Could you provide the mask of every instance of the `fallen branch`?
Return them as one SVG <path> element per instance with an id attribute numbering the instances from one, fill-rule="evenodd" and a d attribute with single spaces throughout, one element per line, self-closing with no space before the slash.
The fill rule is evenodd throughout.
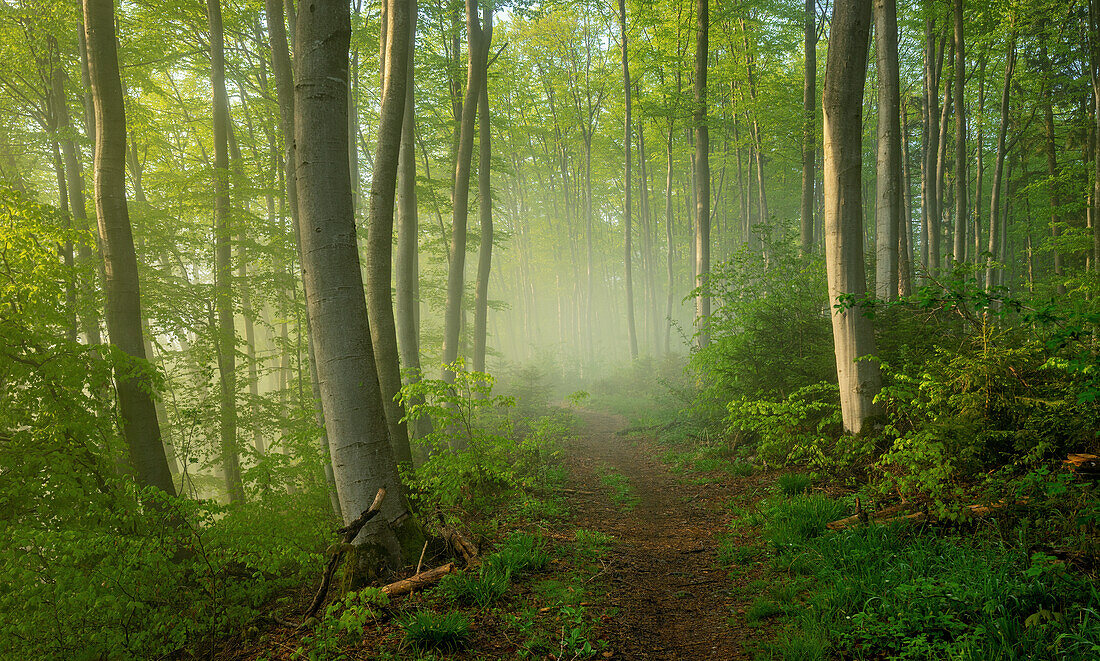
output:
<path id="1" fill-rule="evenodd" d="M 380 487 L 371 506 L 360 515 L 356 520 L 344 527 L 340 528 L 336 532 L 341 535 L 341 541 L 329 548 L 332 552 L 326 567 L 321 584 L 309 608 L 305 614 L 299 628 L 303 627 L 307 621 L 317 613 L 327 594 L 333 577 L 345 551 L 366 524 L 380 512 L 381 504 L 386 494 L 386 489 Z"/>
<path id="2" fill-rule="evenodd" d="M 391 597 L 399 596 L 436 583 L 445 575 L 457 569 L 455 563 L 451 562 L 442 566 L 419 573 L 409 578 L 394 582 L 381 588 L 382 592 Z"/>

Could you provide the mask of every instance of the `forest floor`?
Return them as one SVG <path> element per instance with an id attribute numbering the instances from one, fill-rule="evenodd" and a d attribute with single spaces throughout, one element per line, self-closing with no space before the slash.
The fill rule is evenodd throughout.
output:
<path id="1" fill-rule="evenodd" d="M 460 650 L 419 651 L 405 644 L 399 615 L 420 610 L 445 611 L 455 607 L 433 590 L 397 599 L 390 608 L 392 615 L 364 628 L 362 638 L 318 654 L 301 632 L 280 624 L 247 641 L 231 642 L 219 657 L 224 660 L 317 659 L 572 659 L 576 658 L 666 660 L 750 659 L 773 638 L 779 626 L 767 619 L 750 622 L 746 615 L 764 580 L 773 580 L 763 563 L 749 562 L 732 571 L 719 561 L 721 545 L 750 548 L 758 544 L 757 530 L 730 531 L 730 502 L 753 503 L 765 494 L 774 477 L 760 472 L 737 478 L 719 467 L 712 469 L 675 461 L 675 452 L 656 442 L 651 432 L 627 429 L 624 419 L 602 412 L 579 411 L 578 435 L 565 450 L 566 481 L 558 497 L 568 512 L 543 532 L 551 541 L 554 558 L 546 568 L 514 582 L 504 599 L 489 607 L 465 609 L 473 624 L 470 637 Z M 579 540 L 588 536 L 607 541 L 597 560 L 582 561 Z M 579 627 L 593 651 L 579 654 L 566 640 L 572 627 Z M 305 585 L 299 599 L 308 599 Z"/>
<path id="2" fill-rule="evenodd" d="M 719 471 L 717 475 L 693 472 L 677 476 L 663 459 L 663 449 L 644 435 L 622 435 L 623 421 L 603 413 L 582 413 L 583 430 L 567 461 L 576 491 L 568 494 L 574 525 L 611 534 L 616 541 L 599 582 L 607 602 L 617 609 L 616 616 L 604 621 L 598 630 L 616 659 L 750 659 L 752 650 L 771 636 L 767 623 L 748 624 L 743 616 L 756 596 L 747 587 L 765 574 L 761 565 L 730 574 L 717 560 L 720 537 L 728 532 L 728 504 L 733 497 L 754 495 L 762 490 L 762 476 L 734 477 Z M 618 480 L 603 477 L 617 473 L 625 477 L 636 496 L 633 506 L 614 503 Z"/>

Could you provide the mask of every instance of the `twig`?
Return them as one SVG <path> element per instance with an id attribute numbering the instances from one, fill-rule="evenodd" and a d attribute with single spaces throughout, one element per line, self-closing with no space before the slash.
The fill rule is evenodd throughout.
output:
<path id="1" fill-rule="evenodd" d="M 424 556 L 426 552 L 428 545 L 428 541 L 426 540 L 423 547 L 422 552 L 420 555 L 414 575 L 420 573 Z"/>

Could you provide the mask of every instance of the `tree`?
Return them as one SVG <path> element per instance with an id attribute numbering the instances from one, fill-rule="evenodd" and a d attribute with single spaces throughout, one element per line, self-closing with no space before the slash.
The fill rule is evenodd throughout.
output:
<path id="1" fill-rule="evenodd" d="M 633 255 L 631 205 L 632 200 L 631 149 L 632 142 L 631 97 L 631 82 L 629 66 L 625 0 L 619 0 L 619 10 L 618 14 L 621 40 L 621 54 L 624 89 L 625 114 L 624 119 L 624 200 L 623 213 L 625 286 L 627 325 L 630 358 L 634 361 L 638 356 L 638 344 L 635 320 L 632 259 Z"/>
<path id="2" fill-rule="evenodd" d="M 872 0 L 838 0 L 834 4 L 823 94 L 824 208 L 825 250 L 830 304 L 838 304 L 832 316 L 834 348 L 845 430 L 858 434 L 865 430 L 869 419 L 878 412 L 873 400 L 881 387 L 881 377 L 878 363 L 864 358 L 875 353 L 875 344 L 870 320 L 860 308 L 859 302 L 866 294 L 861 203 L 861 153 L 862 101 L 865 82 Z"/>
<path id="3" fill-rule="evenodd" d="M 402 539 L 408 536 L 412 525 L 388 432 L 374 359 L 357 248 L 348 157 L 349 137 L 347 128 L 350 27 L 350 5 L 340 0 L 316 0 L 298 17 L 296 37 L 296 69 L 295 122 L 296 165 L 305 295 L 311 331 L 315 337 L 316 365 L 336 484 L 346 524 L 368 508 L 380 486 L 387 491 L 381 516 L 363 528 L 355 543 L 397 568 L 403 561 Z M 407 17 L 391 38 L 407 42 Z M 404 94 L 394 95 L 399 117 L 403 114 Z M 399 58 L 402 47 L 396 43 L 390 48 L 391 57 Z"/>
<path id="4" fill-rule="evenodd" d="M 705 348 L 709 343 L 709 333 L 706 327 L 711 311 L 711 303 L 707 285 L 707 277 L 710 270 L 710 202 L 709 133 L 707 121 L 707 70 L 709 47 L 708 43 L 710 22 L 708 0 L 697 0 L 697 13 L 695 67 L 695 101 L 694 112 L 695 134 L 695 236 L 697 285 L 700 289 L 696 299 L 696 322 L 698 329 L 698 347 Z M 761 222 L 767 222 L 762 182 L 761 185 Z M 762 165 L 757 157 L 758 169 Z M 759 138 L 758 129 L 754 136 Z M 758 173 L 763 176 L 761 168 Z"/>
<path id="5" fill-rule="evenodd" d="M 817 25 L 815 0 L 806 0 L 804 22 L 804 71 L 802 165 L 802 191 L 800 213 L 800 243 L 802 255 L 808 255 L 813 251 L 814 218 L 813 214 L 816 176 L 816 149 L 817 109 L 816 98 L 817 50 Z"/>
<path id="6" fill-rule="evenodd" d="M 491 125 L 489 112 L 489 99 L 487 73 L 478 97 L 479 135 L 479 166 L 478 173 L 479 195 L 479 215 L 481 232 L 477 273 L 475 288 L 475 312 L 472 367 L 475 372 L 484 372 L 487 334 L 488 289 L 492 258 L 494 233 L 492 192 L 490 183 L 491 151 Z M 492 10 L 490 6 L 485 13 L 483 29 L 486 45 L 492 42 Z"/>
<path id="7" fill-rule="evenodd" d="M 106 281 L 106 321 L 110 342 L 128 359 L 116 369 L 115 378 L 122 430 L 138 482 L 175 496 L 175 490 L 165 455 L 145 361 L 137 264 L 126 199 L 125 164 L 126 124 L 123 95 L 116 48 L 114 0 L 84 0 L 83 5 L 91 88 L 95 112 L 96 133 L 94 167 L 94 196 Z"/>
<path id="8" fill-rule="evenodd" d="M 876 297 L 885 301 L 896 300 L 899 289 L 899 237 L 902 219 L 902 193 L 900 103 L 897 14 L 895 0 L 874 0 L 873 8 L 878 79 L 878 146 L 876 165 Z"/>
<path id="9" fill-rule="evenodd" d="M 955 153 L 955 217 L 953 239 L 953 255 L 955 261 L 961 263 L 966 261 L 968 211 L 966 139 L 967 131 L 965 96 L 965 72 L 966 56 L 964 35 L 963 0 L 953 0 L 953 7 L 955 51 L 954 100 L 956 124 Z"/>
<path id="10" fill-rule="evenodd" d="M 237 444 L 237 410 L 236 343 L 234 324 L 231 239 L 231 203 L 229 187 L 229 108 L 225 77 L 224 44 L 220 0 L 206 0 L 210 34 L 211 80 L 213 95 L 215 264 L 216 281 L 214 303 L 218 319 L 217 337 L 216 341 L 219 376 L 221 412 L 219 422 L 221 441 L 221 461 L 230 501 L 235 502 L 244 500 Z"/>
<path id="11" fill-rule="evenodd" d="M 453 210 L 449 268 L 448 272 L 443 347 L 443 365 L 451 365 L 458 358 L 463 301 L 466 242 L 472 153 L 478 102 L 481 88 L 485 85 L 487 57 L 489 45 L 482 31 L 478 15 L 478 5 L 476 0 L 466 0 L 466 16 L 468 40 L 468 52 L 467 81 L 461 112 L 458 146 L 456 154 L 452 195 Z M 448 382 L 453 381 L 453 373 L 444 366 L 443 377 Z M 487 16 L 490 11 L 487 7 L 482 13 Z"/>
<path id="12" fill-rule="evenodd" d="M 382 105 L 379 120 L 378 139 L 368 205 L 367 258 L 367 303 L 373 349 L 390 441 L 399 462 L 408 463 L 412 458 L 403 409 L 395 399 L 401 386 L 400 365 L 391 287 L 394 204 L 408 74 L 408 56 L 411 33 L 409 28 L 410 16 L 406 0 L 389 0 L 383 4 L 383 32 L 381 36 L 381 61 Z"/>

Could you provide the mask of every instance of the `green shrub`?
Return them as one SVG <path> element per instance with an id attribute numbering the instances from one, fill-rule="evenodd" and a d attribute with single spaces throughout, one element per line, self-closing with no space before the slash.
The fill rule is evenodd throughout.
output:
<path id="1" fill-rule="evenodd" d="M 779 476 L 776 481 L 776 487 L 779 493 L 788 496 L 805 493 L 811 485 L 813 480 L 809 475 L 798 473 L 786 473 Z"/>
<path id="2" fill-rule="evenodd" d="M 766 463 L 776 465 L 803 463 L 813 466 L 824 467 L 850 463 L 857 456 L 854 445 L 836 443 L 842 429 L 838 387 L 832 384 L 820 383 L 801 388 L 781 400 L 775 400 L 743 396 L 737 397 L 728 403 L 726 420 L 727 432 L 735 439 L 735 443 L 755 448 Z"/>
<path id="3" fill-rule="evenodd" d="M 490 555 L 475 571 L 465 570 L 455 572 L 445 575 L 440 581 L 438 590 L 453 601 L 485 607 L 504 595 L 510 584 L 510 569 L 504 564 Z"/>

